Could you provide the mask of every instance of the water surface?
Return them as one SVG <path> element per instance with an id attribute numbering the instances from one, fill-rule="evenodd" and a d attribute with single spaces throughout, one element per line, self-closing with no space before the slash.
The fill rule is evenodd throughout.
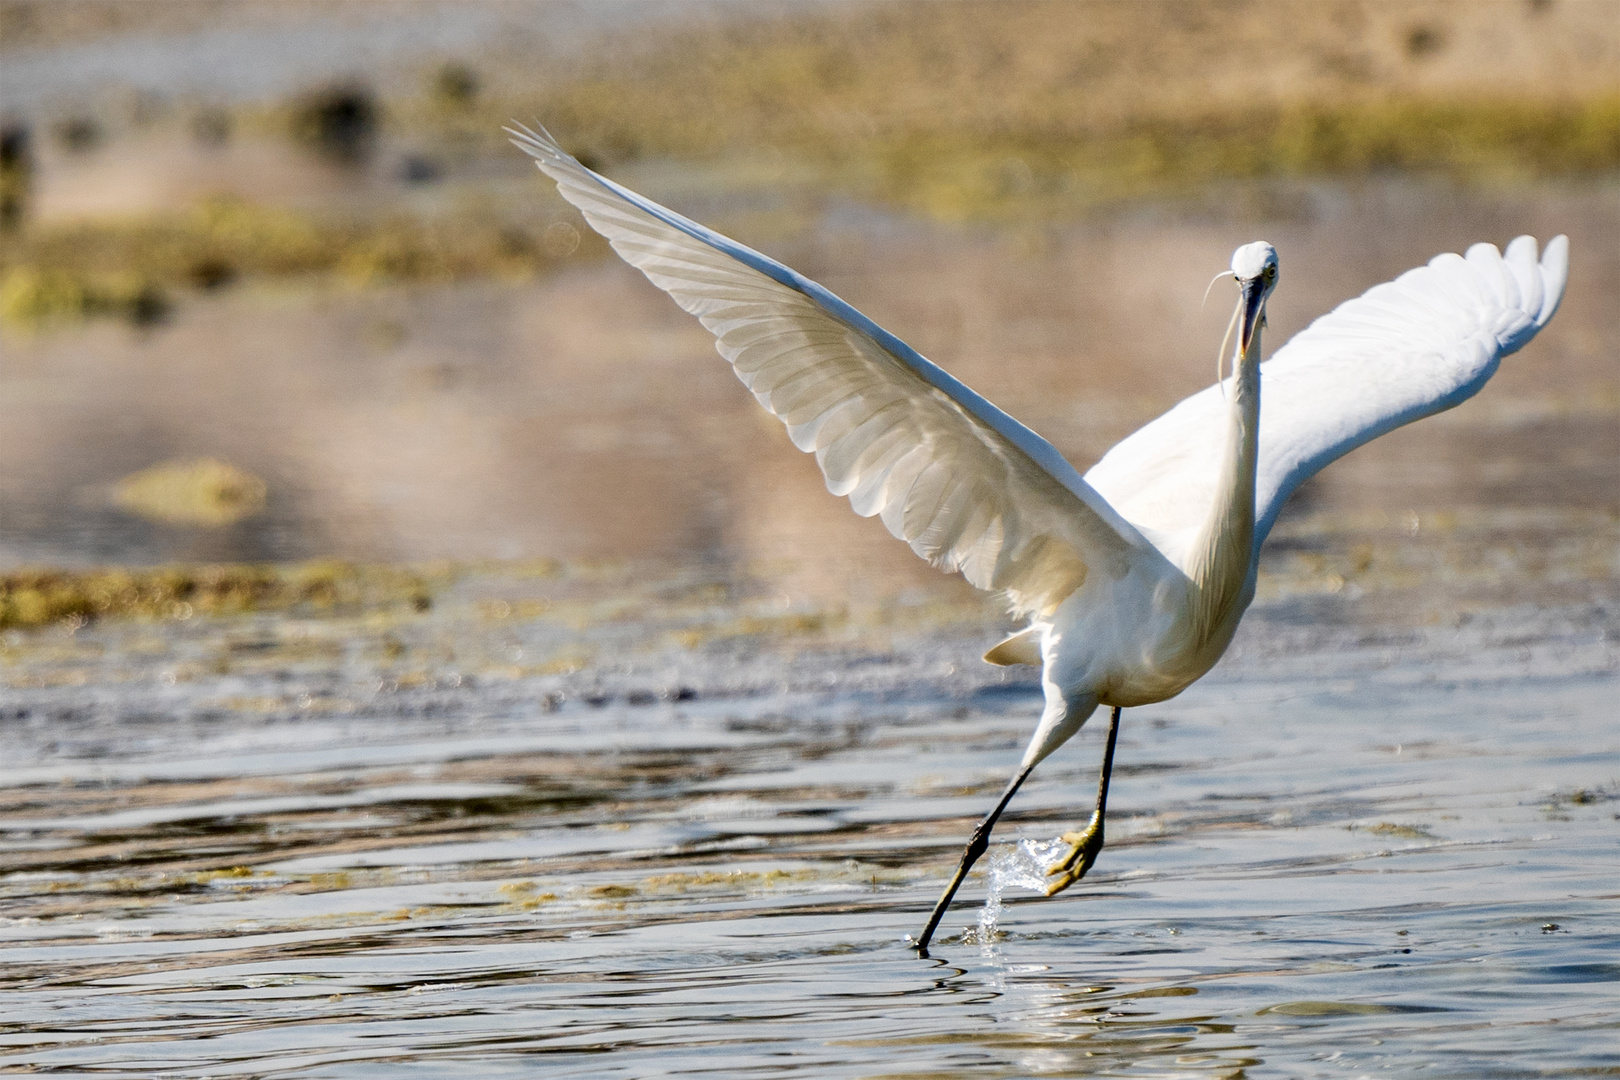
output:
<path id="1" fill-rule="evenodd" d="M 1004 781 L 1039 708 L 1033 679 L 974 659 L 996 630 L 994 611 L 938 597 L 839 611 L 792 610 L 698 571 L 622 573 L 466 574 L 422 614 L 297 619 L 271 616 L 112 623 L 7 636 L 0 944 L 6 993 L 0 1068 L 95 1076 L 941 1076 L 945 1075 L 1318 1076 L 1586 1076 L 1620 1066 L 1613 1033 L 1620 1018 L 1620 747 L 1612 717 L 1620 667 L 1615 600 L 1481 609 L 1443 624 L 1365 619 L 1380 591 L 1299 594 L 1276 575 L 1226 663 L 1178 700 L 1128 712 L 1120 737 L 1109 844 L 1089 879 L 1052 901 L 1011 889 L 992 935 L 978 929 L 984 879 L 970 880 L 927 961 L 908 949 L 968 830 Z M 1038 770 L 998 835 L 1046 839 L 1084 820 L 1101 730 L 1088 730 Z"/>
<path id="2" fill-rule="evenodd" d="M 1620 733 L 1620 546 L 1617 541 L 1616 190 L 1609 186 L 1478 194 L 1396 180 L 1243 192 L 1229 205 L 1149 208 L 1031 237 L 939 229 L 823 201 L 718 220 L 824 281 L 1045 434 L 1083 467 L 1135 426 L 1208 380 L 1226 311 L 1196 299 L 1234 245 L 1264 234 L 1285 253 L 1273 338 L 1437 251 L 1523 232 L 1574 234 L 1571 292 L 1554 324 L 1466 407 L 1375 442 L 1304 488 L 1265 549 L 1259 598 L 1226 661 L 1178 700 L 1126 713 L 1112 794 L 1110 843 L 1088 880 L 1052 901 L 1012 890 L 990 933 L 979 928 L 985 880 L 970 880 L 927 961 L 908 950 L 972 825 L 1004 783 L 1040 708 L 1032 673 L 985 667 L 976 657 L 1007 628 L 994 604 L 931 572 L 873 522 L 855 520 L 713 355 L 708 336 L 623 266 L 585 263 L 544 281 L 378 290 L 250 289 L 188 304 L 151 331 L 101 324 L 8 340 L 0 381 L 0 564 L 282 559 L 459 560 L 437 567 L 425 610 L 358 609 L 74 623 L 0 634 L 0 1070 L 106 1077 L 617 1076 L 1588 1076 L 1620 1070 Z M 119 478 L 159 461 L 217 456 L 266 479 L 266 511 L 221 529 L 151 522 L 110 498 Z M 1041 766 L 997 836 L 1046 840 L 1082 822 L 1091 802 L 1100 733 L 1091 729 Z M 703 177 L 651 167 L 633 182 L 703 218 Z"/>

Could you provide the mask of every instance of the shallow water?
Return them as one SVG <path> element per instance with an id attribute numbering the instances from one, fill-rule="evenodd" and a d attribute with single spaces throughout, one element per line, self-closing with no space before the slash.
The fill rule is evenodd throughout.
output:
<path id="1" fill-rule="evenodd" d="M 1615 508 L 1617 197 L 1613 186 L 1472 196 L 1397 180 L 1247 193 L 1237 209 L 1157 208 L 1025 239 L 923 227 L 833 205 L 776 248 L 1041 430 L 1080 464 L 1207 378 L 1225 314 L 1195 299 L 1234 243 L 1267 234 L 1288 252 L 1290 291 L 1271 314 L 1279 341 L 1331 304 L 1444 248 L 1525 231 L 1575 233 L 1571 294 L 1557 321 L 1466 407 L 1377 441 L 1307 485 L 1266 546 L 1258 600 L 1226 661 L 1178 700 L 1126 714 L 1111 798 L 1110 843 L 1089 879 L 1052 901 L 1012 887 L 985 919 L 986 879 L 971 879 L 926 961 L 908 950 L 975 819 L 1002 787 L 1040 706 L 1032 675 L 977 662 L 1005 627 L 995 609 L 847 512 L 716 360 L 707 336 L 618 264 L 581 265 L 544 282 L 348 292 L 259 289 L 190 303 L 155 331 L 96 325 L 9 341 L 0 379 L 0 564 L 311 557 L 526 559 L 437 570 L 431 608 L 114 621 L 0 633 L 0 1070 L 109 1077 L 738 1076 L 1586 1076 L 1620 1069 L 1620 730 L 1620 547 Z M 107 496 L 119 477 L 158 460 L 219 455 L 268 480 L 266 513 L 218 530 L 165 525 L 131 515 Z M 997 837 L 1049 841 L 1089 813 L 1100 741 L 1096 724 L 1037 771 Z"/>
<path id="2" fill-rule="evenodd" d="M 464 574 L 423 614 L 116 622 L 7 635 L 0 896 L 1 1069 L 102 1076 L 942 1076 L 947 1075 L 1576 1076 L 1617 1068 L 1620 1015 L 1620 735 L 1613 724 L 1620 656 L 1612 577 L 1569 604 L 1488 606 L 1442 623 L 1421 613 L 1433 595 L 1406 589 L 1408 625 L 1383 616 L 1390 588 L 1303 593 L 1275 572 L 1227 662 L 1178 700 L 1126 713 L 1111 800 L 1110 843 L 1089 879 L 1052 901 L 1009 888 L 993 934 L 979 931 L 984 878 L 970 880 L 927 961 L 908 949 L 975 817 L 999 790 L 1039 707 L 1031 675 L 976 662 L 998 627 L 986 608 L 935 596 L 840 612 L 795 612 L 701 571 Z M 1025 785 L 997 840 L 1048 839 L 1085 819 L 1102 729 L 1094 724 Z"/>
<path id="3" fill-rule="evenodd" d="M 169 324 L 145 330 L 101 323 L 0 337 L 0 565 L 282 560 L 332 556 L 372 561 L 528 557 L 717 559 L 776 578 L 793 598 L 837 599 L 858 588 L 932 588 L 937 576 L 874 521 L 855 518 L 716 356 L 710 336 L 628 266 L 586 261 L 539 281 L 379 289 L 254 287 L 184 301 Z M 1331 467 L 1294 496 L 1289 512 L 1382 513 L 1614 510 L 1620 449 L 1620 327 L 1611 298 L 1620 293 L 1620 185 L 1543 186 L 1491 193 L 1396 178 L 1357 184 L 1248 186 L 1206 205 L 1147 207 L 1030 237 L 912 223 L 822 197 L 756 214 L 722 179 L 649 164 L 624 179 L 769 251 L 825 283 L 1050 440 L 1084 471 L 1116 441 L 1210 380 L 1229 305 L 1199 297 L 1236 244 L 1264 235 L 1280 246 L 1285 278 L 1268 310 L 1270 349 L 1334 305 L 1443 251 L 1523 233 L 1572 235 L 1570 290 L 1555 320 L 1464 407 L 1382 437 Z M 265 511 L 223 528 L 190 528 L 138 515 L 113 497 L 122 478 L 156 463 L 217 457 L 265 480 Z M 551 215 L 573 214 L 538 179 L 523 177 L 506 195 L 532 206 L 538 232 Z"/>

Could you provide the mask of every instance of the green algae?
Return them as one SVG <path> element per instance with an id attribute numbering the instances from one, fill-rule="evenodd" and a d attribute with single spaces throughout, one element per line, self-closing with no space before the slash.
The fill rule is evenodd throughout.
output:
<path id="1" fill-rule="evenodd" d="M 433 217 L 391 212 L 371 218 L 266 206 L 219 196 L 167 214 L 121 220 L 70 222 L 21 230 L 0 251 L 0 322 L 27 329 L 87 316 L 120 315 L 137 324 L 161 321 L 176 294 L 210 291 L 241 280 L 329 279 L 353 285 L 529 277 L 546 271 L 580 248 L 588 255 L 606 246 L 592 235 L 579 237 L 566 254 L 556 254 L 556 246 L 495 214 L 474 210 Z"/>
<path id="2" fill-rule="evenodd" d="M 196 615 L 225 615 L 261 611 L 352 614 L 364 610 L 391 609 L 424 611 L 432 606 L 436 577 L 411 568 L 359 566 L 337 561 L 316 561 L 289 565 L 214 565 L 147 568 L 21 569 L 0 574 L 0 628 L 25 628 L 109 618 L 184 620 Z"/>
<path id="3" fill-rule="evenodd" d="M 1555 85 L 1527 64 L 1450 65 L 1443 76 L 1428 66 L 1435 53 L 1484 57 L 1502 20 L 1459 7 L 1446 11 L 1447 25 L 1424 26 L 1419 50 L 1397 32 L 1386 36 L 1327 5 L 1293 5 L 1287 12 L 1205 4 L 877 4 L 846 11 L 683 28 L 655 40 L 627 43 L 534 93 L 516 115 L 541 119 L 593 168 L 639 158 L 728 160 L 763 146 L 823 173 L 823 184 L 944 220 L 1060 220 L 1121 199 L 1180 195 L 1208 184 L 1268 177 L 1340 177 L 1395 170 L 1442 174 L 1475 183 L 1608 172 L 1620 167 L 1620 96 L 1599 61 L 1565 62 Z M 1557 35 L 1584 35 L 1585 54 L 1595 57 L 1613 42 L 1613 27 L 1593 26 L 1596 38 L 1570 22 L 1535 48 L 1554 48 Z M 1390 12 L 1368 9 L 1358 18 L 1377 22 Z"/>
<path id="4" fill-rule="evenodd" d="M 1221 182 L 1275 178 L 1342 177 L 1394 171 L 1443 175 L 1462 182 L 1518 182 L 1554 176 L 1606 173 L 1620 167 L 1620 95 L 1577 102 L 1452 101 L 1412 98 L 1257 109 L 1243 113 L 1184 117 L 1155 117 L 1094 131 L 1035 130 L 984 135 L 957 131 L 911 131 L 871 147 L 870 187 L 885 200 L 940 220 L 1063 220 L 1130 199 L 1182 196 Z"/>
<path id="5" fill-rule="evenodd" d="M 116 501 L 127 509 L 155 521 L 216 527 L 231 524 L 257 514 L 264 508 L 267 488 L 263 480 L 216 458 L 195 460 L 160 463 L 124 478 L 116 487 Z"/>
<path id="6" fill-rule="evenodd" d="M 504 178 L 491 185 L 486 164 L 512 154 L 500 129 L 515 117 L 545 123 L 588 165 L 610 171 L 628 161 L 666 159 L 711 165 L 710 182 L 737 187 L 761 159 L 774 161 L 816 199 L 837 193 L 938 220 L 1019 226 L 1072 220 L 1125 201 L 1175 198 L 1237 182 L 1400 173 L 1440 175 L 1470 186 L 1611 175 L 1620 167 L 1620 97 L 1601 61 L 1564 59 L 1555 85 L 1536 66 L 1584 33 L 1578 11 L 1552 32 L 1521 11 L 1526 33 L 1553 35 L 1505 67 L 1450 63 L 1445 76 L 1432 75 L 1434 57 L 1482 54 L 1500 21 L 1458 5 L 1431 27 L 1357 27 L 1326 5 L 1294 6 L 1287 18 L 1215 5 L 871 5 L 835 12 L 809 10 L 771 18 L 695 22 L 652 37 L 606 35 L 599 49 L 518 78 L 486 79 L 477 69 L 443 61 L 426 72 L 422 90 L 385 96 L 361 84 L 337 86 L 220 115 L 220 129 L 281 141 L 289 151 L 360 165 L 380 139 L 407 143 L 419 158 L 457 169 L 484 161 L 456 182 L 464 195 L 429 211 L 388 186 L 340 210 L 261 205 L 225 196 L 133 219 L 30 224 L 21 212 L 0 253 L 0 321 L 22 328 L 105 314 L 144 324 L 161 320 L 178 297 L 244 280 L 306 278 L 361 284 L 528 277 L 607 250 L 592 232 L 495 211 Z M 22 207 L 28 180 L 20 151 L 5 172 L 8 198 Z M 1599 28 L 1585 54 L 1614 48 L 1612 29 Z M 1371 8 L 1357 18 L 1378 24 L 1388 13 Z"/>

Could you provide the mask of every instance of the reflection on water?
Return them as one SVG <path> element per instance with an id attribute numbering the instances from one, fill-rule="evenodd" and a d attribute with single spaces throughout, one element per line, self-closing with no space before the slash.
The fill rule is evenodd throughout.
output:
<path id="1" fill-rule="evenodd" d="M 865 1076 L 975 1075 L 1334 1076 L 1388 1070 L 1460 1077 L 1587 1074 L 1612 1066 L 1620 977 L 1613 869 L 1620 794 L 1612 711 L 1620 654 L 1613 581 L 1587 581 L 1585 600 L 1426 621 L 1431 594 L 1406 587 L 1413 623 L 1366 618 L 1383 587 L 1297 595 L 1279 578 L 1245 626 L 1232 659 L 1177 701 L 1129 712 L 1121 735 L 1109 848 L 1086 883 L 1049 902 L 1009 889 L 994 936 L 977 932 L 984 880 L 971 881 L 928 962 L 907 950 L 974 818 L 999 790 L 1039 707 L 1031 673 L 989 668 L 974 658 L 999 628 L 983 606 L 934 597 L 834 610 L 790 610 L 705 572 L 658 576 L 642 570 L 464 574 L 423 611 L 307 619 L 275 615 L 111 622 L 4 637 L 6 767 L 0 792 L 0 941 L 7 1001 L 0 1068 L 139 1076 L 367 1076 L 379 1068 L 430 1075 L 623 1077 L 674 1074 Z M 1026 784 L 999 837 L 1045 839 L 1078 824 L 1090 799 L 1100 733 L 1085 732 Z"/>
<path id="2" fill-rule="evenodd" d="M 6 340 L 0 388 L 0 563 L 288 559 L 332 555 L 361 559 L 703 556 L 742 566 L 771 565 L 792 595 L 843 596 L 854 570 L 893 589 L 928 585 L 934 577 L 875 522 L 856 520 L 714 355 L 709 335 L 633 272 L 616 262 L 591 264 L 537 283 L 326 292 L 252 290 L 186 304 L 171 324 L 142 332 L 106 324 Z M 1612 297 L 1620 287 L 1615 189 L 1545 189 L 1458 201 L 1453 190 L 1393 182 L 1243 195 L 1236 209 L 1146 212 L 1023 240 L 915 226 L 836 206 L 763 243 L 850 299 L 1052 440 L 1083 468 L 1119 438 L 1210 378 L 1227 305 L 1198 306 L 1211 269 L 1224 266 L 1235 243 L 1265 234 L 1283 251 L 1286 279 L 1271 308 L 1276 342 L 1337 302 L 1440 251 L 1523 232 L 1573 235 L 1571 288 L 1557 320 L 1467 407 L 1382 439 L 1331 469 L 1295 499 L 1299 511 L 1445 511 L 1474 508 L 1612 507 L 1620 407 Z M 267 481 L 265 512 L 222 528 L 187 527 L 143 518 L 113 498 L 120 480 L 156 463 L 219 459 Z M 662 170 L 644 178 L 682 194 L 703 184 Z M 549 214 L 554 196 L 536 179 L 532 199 Z"/>

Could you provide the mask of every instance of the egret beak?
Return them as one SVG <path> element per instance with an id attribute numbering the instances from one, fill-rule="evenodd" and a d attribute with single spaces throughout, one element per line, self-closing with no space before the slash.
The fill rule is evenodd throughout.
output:
<path id="1" fill-rule="evenodd" d="M 1241 296 L 1240 306 L 1241 312 L 1239 346 L 1239 355 L 1246 355 L 1252 341 L 1257 326 L 1264 325 L 1264 305 L 1267 294 L 1266 284 L 1262 278 L 1257 277 L 1240 280 Z"/>

